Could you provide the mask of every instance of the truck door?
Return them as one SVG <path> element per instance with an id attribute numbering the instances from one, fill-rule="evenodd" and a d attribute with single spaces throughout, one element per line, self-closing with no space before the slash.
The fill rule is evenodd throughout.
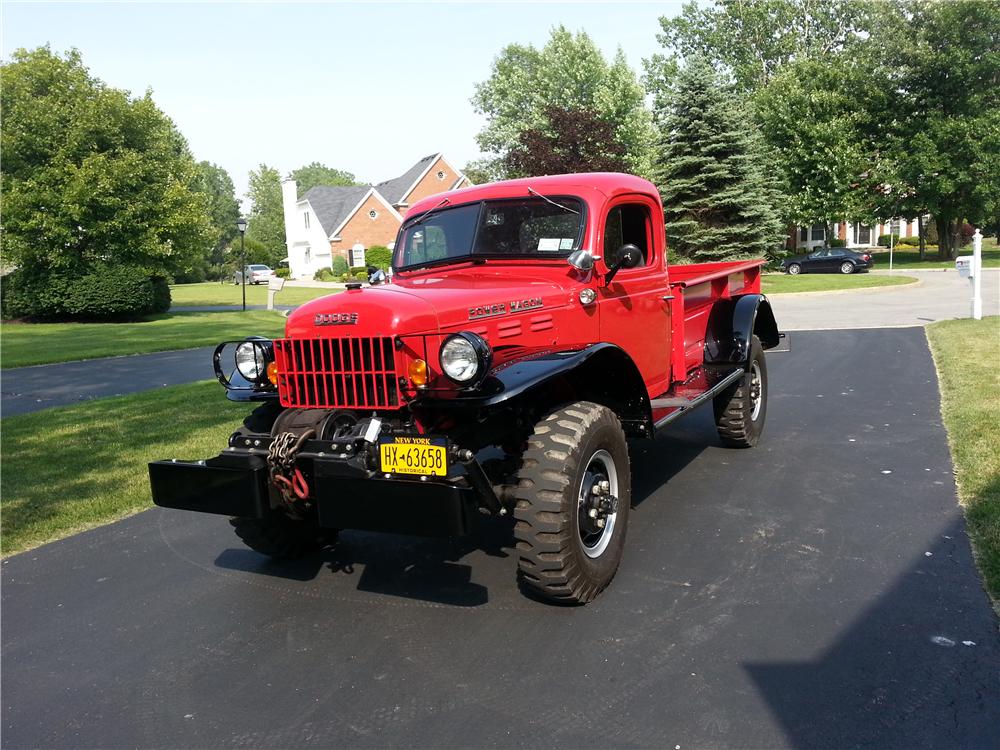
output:
<path id="1" fill-rule="evenodd" d="M 607 204 L 602 218 L 600 242 L 605 265 L 610 268 L 624 244 L 634 244 L 642 250 L 643 262 L 634 268 L 620 270 L 609 285 L 600 287 L 598 292 L 601 340 L 620 346 L 637 364 L 652 397 L 667 391 L 670 377 L 671 327 L 670 304 L 664 297 L 669 296 L 664 257 L 664 239 L 662 233 L 654 231 L 653 212 L 659 210 L 654 201 L 642 196 L 629 196 Z"/>

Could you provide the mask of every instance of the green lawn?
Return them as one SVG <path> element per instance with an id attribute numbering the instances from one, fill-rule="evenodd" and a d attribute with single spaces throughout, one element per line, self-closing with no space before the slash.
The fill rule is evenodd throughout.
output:
<path id="1" fill-rule="evenodd" d="M 964 509 L 976 558 L 987 588 L 1000 613 L 1000 448 L 1000 371 L 996 368 L 1000 358 L 1000 317 L 989 317 L 979 321 L 969 319 L 938 322 L 927 326 L 927 333 L 938 370 L 943 415 L 955 468 L 960 500 Z"/>
<path id="2" fill-rule="evenodd" d="M 224 284 L 209 282 L 207 283 L 172 285 L 171 290 L 172 305 L 180 306 L 240 305 L 242 301 L 242 291 L 240 286 L 229 283 Z M 300 287 L 287 287 L 275 295 L 275 305 L 298 305 L 319 297 L 340 292 L 340 289 Z M 247 305 L 267 305 L 268 288 L 262 284 L 258 286 L 246 286 Z"/>
<path id="3" fill-rule="evenodd" d="M 893 248 L 893 268 L 903 268 L 908 270 L 955 268 L 955 260 L 942 261 L 938 260 L 936 247 L 927 251 L 925 261 L 920 261 L 918 248 Z M 984 267 L 991 268 L 1000 267 L 1000 249 L 995 238 L 988 238 L 983 241 L 982 255 Z M 876 270 L 887 270 L 889 266 L 889 250 L 881 248 L 873 253 Z M 970 245 L 958 251 L 959 256 L 972 255 L 973 251 Z"/>
<path id="4" fill-rule="evenodd" d="M 822 274 L 813 273 L 794 276 L 783 274 L 767 274 L 762 277 L 762 291 L 766 294 L 773 294 L 841 290 L 900 285 L 914 282 L 915 278 L 902 276 L 860 274 L 847 275 L 826 273 Z"/>
<path id="5" fill-rule="evenodd" d="M 213 345 L 223 340 L 239 338 L 248 335 L 280 336 L 284 329 L 284 317 L 277 311 L 249 311 L 243 312 L 178 313 L 152 316 L 149 321 L 126 323 L 34 323 L 4 322 L 0 334 L 0 365 L 5 368 L 92 358 L 172 350 L 191 347 Z"/>
<path id="6" fill-rule="evenodd" d="M 152 506 L 148 483 L 147 462 L 166 458 L 199 459 L 216 455 L 226 444 L 228 436 L 249 411 L 248 405 L 228 402 L 219 383 L 208 381 L 96 401 L 4 418 L 2 436 L 3 471 L 0 480 L 0 541 L 5 556 L 81 530 L 109 522 Z M 53 460 L 53 450 L 58 450 L 57 460 Z"/>

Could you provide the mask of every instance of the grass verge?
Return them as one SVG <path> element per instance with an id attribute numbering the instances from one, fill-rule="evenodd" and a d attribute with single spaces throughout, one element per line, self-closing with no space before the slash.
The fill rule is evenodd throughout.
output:
<path id="1" fill-rule="evenodd" d="M 224 284 L 211 282 L 207 283 L 171 285 L 171 298 L 173 306 L 195 306 L 240 305 L 242 301 L 241 287 L 230 283 Z M 319 297 L 340 292 L 340 289 L 303 287 L 287 287 L 275 294 L 275 304 L 287 306 L 299 305 Z M 267 305 L 268 288 L 262 284 L 257 286 L 246 286 L 247 305 Z"/>
<path id="2" fill-rule="evenodd" d="M 207 381 L 4 418 L 2 425 L 3 474 L 0 483 L 0 537 L 3 555 L 9 555 L 76 532 L 116 520 L 152 506 L 146 463 L 165 458 L 198 459 L 216 455 L 249 410 L 247 405 L 229 402 L 217 382 Z M 58 445 L 58 461 L 51 454 Z"/>
<path id="3" fill-rule="evenodd" d="M 762 291 L 766 294 L 775 294 L 826 291 L 847 290 L 907 284 L 916 281 L 913 277 L 886 275 L 858 274 L 845 275 L 839 274 L 802 274 L 795 276 L 784 274 L 767 274 L 762 277 Z"/>
<path id="4" fill-rule="evenodd" d="M 979 321 L 969 319 L 938 322 L 928 326 L 926 330 L 937 369 L 942 399 L 942 412 L 956 474 L 959 497 L 964 510 L 975 555 L 987 589 L 1000 613 L 1000 449 L 1000 375 L 996 366 L 1000 359 L 1000 317 L 989 317 Z"/>
<path id="5" fill-rule="evenodd" d="M 921 261 L 919 257 L 919 249 L 905 247 L 893 249 L 893 269 L 900 268 L 910 270 L 955 269 L 955 260 L 937 260 L 937 248 L 927 250 L 925 261 Z M 997 246 L 995 239 L 984 239 L 982 254 L 984 268 L 1000 268 L 1000 250 Z M 889 254 L 888 249 L 881 249 L 873 252 L 873 256 L 877 270 L 889 270 Z M 968 256 L 973 254 L 972 245 L 959 249 L 958 256 Z"/>
<path id="6" fill-rule="evenodd" d="M 248 311 L 239 312 L 177 313 L 153 316 L 147 321 L 128 323 L 31 323 L 5 322 L 0 339 L 0 366 L 7 368 L 93 358 L 164 351 L 216 344 L 220 341 L 250 335 L 280 336 L 284 329 L 284 319 L 278 311 Z"/>

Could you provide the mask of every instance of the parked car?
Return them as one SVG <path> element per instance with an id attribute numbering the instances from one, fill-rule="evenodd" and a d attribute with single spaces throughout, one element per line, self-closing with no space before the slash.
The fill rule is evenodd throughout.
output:
<path id="1" fill-rule="evenodd" d="M 247 275 L 247 283 L 253 285 L 261 283 L 268 283 L 275 274 L 271 268 L 265 265 L 259 264 L 245 266 L 245 271 Z M 242 272 L 238 270 L 234 272 L 234 278 L 233 283 L 238 285 L 242 283 Z"/>
<path id="2" fill-rule="evenodd" d="M 782 269 L 787 273 L 793 275 L 809 272 L 838 272 L 844 274 L 850 274 L 860 270 L 870 269 L 873 265 L 872 255 L 867 252 L 858 252 L 843 248 L 820 248 L 815 251 L 806 255 L 789 258 L 782 261 Z"/>

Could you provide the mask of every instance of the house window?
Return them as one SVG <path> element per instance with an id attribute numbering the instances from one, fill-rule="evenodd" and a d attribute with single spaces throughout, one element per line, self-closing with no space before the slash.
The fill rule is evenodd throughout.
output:
<path id="1" fill-rule="evenodd" d="M 438 171 L 436 175 L 438 180 L 442 181 L 446 178 L 446 173 L 443 171 Z"/>
<path id="2" fill-rule="evenodd" d="M 822 224 L 814 224 L 811 228 L 811 241 L 821 241 L 825 240 L 825 226 Z"/>
<path id="3" fill-rule="evenodd" d="M 303 214 L 304 218 L 304 228 L 309 230 L 310 226 L 310 217 L 308 212 L 307 212 Z"/>
<path id="4" fill-rule="evenodd" d="M 304 260 L 306 265 L 310 265 L 312 260 L 311 248 L 306 246 L 304 254 Z"/>
<path id="5" fill-rule="evenodd" d="M 378 218 L 378 213 L 375 209 L 371 209 L 368 214 L 370 219 L 374 220 Z"/>
<path id="6" fill-rule="evenodd" d="M 808 227 L 804 226 L 800 228 L 800 241 L 804 242 L 808 242 L 808 231 L 809 233 Z"/>
<path id="7" fill-rule="evenodd" d="M 859 245 L 871 245 L 871 227 L 860 223 L 855 225 L 855 243 Z"/>

